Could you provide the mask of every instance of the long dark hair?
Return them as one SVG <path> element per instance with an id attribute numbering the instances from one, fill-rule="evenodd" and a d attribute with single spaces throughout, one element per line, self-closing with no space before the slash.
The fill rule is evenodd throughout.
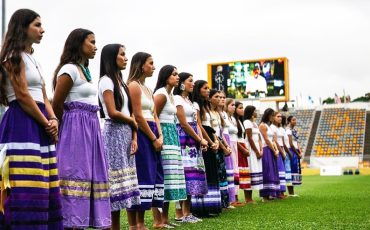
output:
<path id="1" fill-rule="evenodd" d="M 193 93 L 192 102 L 197 102 L 197 103 L 199 106 L 200 110 L 200 114 L 201 120 L 204 120 L 205 116 L 205 113 L 210 111 L 209 102 L 204 98 L 202 96 L 200 92 L 201 88 L 206 84 L 208 84 L 208 82 L 203 80 L 196 80 L 194 84 L 194 88 Z"/>
<path id="2" fill-rule="evenodd" d="M 282 115 L 282 121 L 281 125 L 282 127 L 286 127 L 287 123 L 287 119 L 285 115 Z"/>
<path id="3" fill-rule="evenodd" d="M 252 118 L 254 113 L 256 109 L 257 108 L 251 105 L 249 105 L 247 106 L 246 107 L 244 111 L 244 120 L 248 119 L 249 121 Z"/>
<path id="4" fill-rule="evenodd" d="M 166 65 L 162 67 L 159 72 L 156 86 L 153 93 L 157 91 L 158 89 L 166 86 L 168 78 L 172 75 L 172 73 L 176 68 L 175 66 L 171 65 Z"/>
<path id="5" fill-rule="evenodd" d="M 179 82 L 178 86 L 175 87 L 173 93 L 175 95 L 182 95 L 180 94 L 184 91 L 182 90 L 181 89 L 181 84 L 182 84 L 190 77 L 194 75 L 191 74 L 186 72 L 183 72 L 179 73 Z M 192 98 L 192 93 L 189 93 L 189 98 Z"/>
<path id="6" fill-rule="evenodd" d="M 274 115 L 274 110 L 270 108 L 267 108 L 264 112 L 264 113 L 261 119 L 261 124 L 262 122 L 267 124 L 269 125 L 271 124 L 270 119 L 270 117 Z"/>
<path id="7" fill-rule="evenodd" d="M 143 52 L 138 52 L 132 57 L 129 74 L 127 81 L 129 83 L 137 80 L 142 76 L 143 72 L 142 68 L 145 63 L 150 56 L 151 58 L 151 55 L 147 53 Z"/>
<path id="8" fill-rule="evenodd" d="M 66 64 L 76 64 L 76 65 L 83 60 L 83 56 L 82 47 L 85 40 L 90 34 L 95 34 L 91 31 L 86 29 L 79 28 L 72 31 L 67 38 L 64 47 L 62 54 L 60 58 L 60 61 L 54 73 L 53 82 L 53 87 L 55 90 L 57 79 L 57 75 L 62 66 Z M 83 66 L 87 67 L 89 63 L 88 59 L 87 59 Z"/>
<path id="9" fill-rule="evenodd" d="M 1 67 L 0 82 L 0 105 L 8 105 L 6 94 L 5 85 L 5 80 L 7 76 L 4 69 L 5 67 L 10 76 L 11 75 L 15 77 L 19 76 L 21 69 L 21 64 L 22 58 L 21 54 L 25 49 L 25 43 L 28 37 L 27 32 L 30 24 L 38 17 L 40 17 L 39 14 L 29 9 L 19 9 L 11 16 L 1 49 L 0 56 L 0 63 L 3 64 L 7 61 L 7 66 Z"/>
<path id="10" fill-rule="evenodd" d="M 209 100 L 217 93 L 221 93 L 222 91 L 215 89 L 211 89 L 210 92 L 209 96 Z M 218 110 L 218 108 L 216 105 L 216 109 L 215 111 L 219 113 L 220 118 L 221 122 L 221 126 L 224 127 L 225 127 L 225 122 L 222 115 L 221 114 Z"/>
<path id="11" fill-rule="evenodd" d="M 234 118 L 235 118 L 237 122 L 237 126 L 238 132 L 237 134 L 239 138 L 244 138 L 245 138 L 245 134 L 244 133 L 244 137 L 243 137 L 242 133 L 243 135 L 243 130 L 245 130 L 243 122 L 243 116 L 239 116 L 237 113 L 237 107 L 238 109 L 239 105 L 243 105 L 243 103 L 238 101 L 235 102 L 235 107 Z"/>
<path id="12" fill-rule="evenodd" d="M 124 97 L 121 91 L 120 86 L 124 88 L 128 98 L 128 104 L 130 115 L 132 111 L 132 108 L 129 91 L 127 86 L 124 82 L 122 78 L 122 74 L 116 63 L 117 56 L 121 47 L 123 48 L 124 46 L 120 44 L 109 44 L 104 46 L 101 53 L 100 68 L 100 78 L 106 76 L 112 80 L 114 87 L 113 93 L 116 109 L 116 110 L 120 111 L 124 103 L 123 98 Z M 103 119 L 105 116 L 102 106 L 101 102 L 99 99 L 100 110 L 100 114 Z"/>

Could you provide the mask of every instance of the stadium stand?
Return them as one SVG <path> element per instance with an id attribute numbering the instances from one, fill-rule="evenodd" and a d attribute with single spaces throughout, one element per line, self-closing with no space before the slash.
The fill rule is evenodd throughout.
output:
<path id="1" fill-rule="evenodd" d="M 365 109 L 335 108 L 324 108 L 322 112 L 314 143 L 312 155 L 320 157 L 319 156 L 359 156 L 363 154 L 365 141 L 366 113 Z"/>

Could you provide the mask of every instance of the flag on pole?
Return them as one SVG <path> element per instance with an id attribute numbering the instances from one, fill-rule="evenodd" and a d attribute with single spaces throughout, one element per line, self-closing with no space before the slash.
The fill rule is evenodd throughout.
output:
<path id="1" fill-rule="evenodd" d="M 336 104 L 341 104 L 341 101 L 338 95 L 335 93 L 335 99 L 334 97 Z"/>

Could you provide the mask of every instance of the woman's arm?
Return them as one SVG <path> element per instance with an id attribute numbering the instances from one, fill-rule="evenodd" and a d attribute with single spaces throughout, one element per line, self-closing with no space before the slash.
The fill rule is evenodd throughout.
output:
<path id="1" fill-rule="evenodd" d="M 278 142 L 278 137 L 276 131 L 274 134 L 274 143 L 277 149 L 275 149 L 279 152 L 278 153 L 280 152 L 285 159 L 285 153 L 283 149 L 281 147 Z"/>
<path id="2" fill-rule="evenodd" d="M 290 146 L 294 152 L 298 155 L 299 154 L 297 149 L 295 147 L 293 143 L 293 139 L 292 135 L 288 135 L 289 141 Z"/>
<path id="3" fill-rule="evenodd" d="M 259 127 L 260 132 L 262 136 L 262 137 L 269 148 L 274 152 L 275 152 L 275 150 L 273 144 L 268 138 L 267 131 L 267 127 L 265 125 L 261 124 Z"/>
<path id="4" fill-rule="evenodd" d="M 143 116 L 142 114 L 141 103 L 141 90 L 139 85 L 135 82 L 130 82 L 128 86 L 132 103 L 132 107 L 134 116 L 138 125 L 138 127 L 149 139 L 153 144 L 158 141 L 157 136 L 153 133 L 148 124 L 146 120 Z"/>
<path id="5" fill-rule="evenodd" d="M 197 134 L 189 124 L 186 119 L 185 110 L 184 112 L 183 106 L 180 105 L 176 106 L 177 110 L 176 114 L 179 122 L 181 126 L 188 135 L 192 137 L 195 141 L 199 143 L 203 146 L 207 146 L 208 144 L 208 142 Z"/>
<path id="6" fill-rule="evenodd" d="M 133 130 L 136 130 L 137 128 L 137 124 L 133 117 L 128 116 L 123 114 L 122 112 L 117 110 L 115 104 L 113 92 L 110 90 L 105 90 L 103 93 L 103 99 L 107 109 L 108 116 L 112 119 L 116 121 L 119 121 L 126 124 L 130 125 Z"/>
<path id="7" fill-rule="evenodd" d="M 25 65 L 23 61 L 21 63 L 21 71 L 19 76 L 10 75 L 10 81 L 15 93 L 15 96 L 17 101 L 23 110 L 40 124 L 45 127 L 48 127 L 49 122 L 48 120 L 41 111 L 34 100 L 33 99 L 28 90 L 28 86 L 25 74 Z M 8 68 L 9 63 L 7 62 L 4 64 L 7 70 Z"/>
<path id="8" fill-rule="evenodd" d="M 73 85 L 73 81 L 71 77 L 67 74 L 62 74 L 58 79 L 57 81 L 53 99 L 52 103 L 52 107 L 55 113 L 55 114 L 59 120 L 62 120 L 65 99 L 66 99 Z"/>
<path id="9" fill-rule="evenodd" d="M 249 144 L 254 152 L 255 152 L 258 159 L 259 157 L 260 159 L 261 155 L 259 148 L 258 150 L 253 140 L 252 128 L 248 128 L 246 129 L 245 130 L 245 131 L 247 135 L 247 139 L 249 143 Z"/>
<path id="10" fill-rule="evenodd" d="M 248 157 L 250 155 L 249 150 L 242 145 L 241 146 L 240 142 L 237 142 L 237 147 L 239 151 L 240 149 L 243 155 Z"/>
<path id="11" fill-rule="evenodd" d="M 46 93 L 45 86 L 44 84 L 42 87 L 42 89 L 44 102 L 46 111 L 47 111 L 49 123 L 48 128 L 47 126 L 46 130 L 52 137 L 54 142 L 56 143 L 58 140 L 58 127 L 59 123 L 57 118 L 56 118 L 53 110 L 50 103 Z"/>
<path id="12" fill-rule="evenodd" d="M 156 110 L 156 115 L 159 117 L 167 101 L 167 100 L 166 96 L 162 94 L 159 94 L 154 97 L 155 108 Z"/>

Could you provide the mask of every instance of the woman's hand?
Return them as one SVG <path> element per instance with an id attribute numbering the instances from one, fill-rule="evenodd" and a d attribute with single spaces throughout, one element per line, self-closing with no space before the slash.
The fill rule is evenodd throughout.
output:
<path id="1" fill-rule="evenodd" d="M 256 155 L 257 159 L 261 159 L 262 157 L 262 151 L 258 151 L 260 152 L 256 152 Z"/>
<path id="2" fill-rule="evenodd" d="M 52 139 L 55 144 L 58 140 L 58 123 L 55 119 L 51 119 L 50 121 L 49 119 L 47 126 L 45 128 L 46 131 L 49 136 L 51 136 Z"/>
<path id="3" fill-rule="evenodd" d="M 136 138 L 135 140 L 134 138 L 131 143 L 131 151 L 130 155 L 135 155 L 137 151 L 138 147 Z"/>
<path id="4" fill-rule="evenodd" d="M 250 155 L 250 153 L 248 149 L 244 148 L 242 148 L 242 155 L 246 157 L 249 157 Z"/>
<path id="5" fill-rule="evenodd" d="M 153 146 L 156 152 L 160 152 L 162 149 L 163 143 L 163 139 L 161 142 L 160 138 L 158 138 L 154 141 L 153 142 Z"/>
<path id="6" fill-rule="evenodd" d="M 232 152 L 231 148 L 228 146 L 226 146 L 226 149 L 225 156 L 230 156 Z"/>

